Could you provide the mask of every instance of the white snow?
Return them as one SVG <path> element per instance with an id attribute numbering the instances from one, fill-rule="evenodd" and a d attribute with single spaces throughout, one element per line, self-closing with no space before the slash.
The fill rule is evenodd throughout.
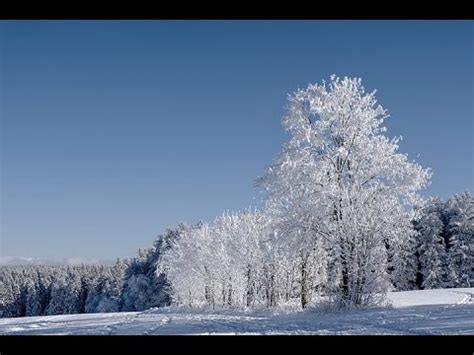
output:
<path id="1" fill-rule="evenodd" d="M 474 288 L 459 288 L 416 291 L 396 292 L 389 293 L 388 298 L 393 306 L 339 311 L 326 311 L 311 309 L 305 311 L 291 312 L 262 310 L 249 312 L 224 310 L 212 312 L 208 310 L 195 310 L 171 308 L 156 308 L 141 312 L 108 313 L 10 318 L 0 319 L 0 335 L 28 335 L 32 334 L 45 335 L 129 335 L 194 334 L 217 334 L 221 335 L 236 334 L 419 334 L 474 334 Z"/>
<path id="2" fill-rule="evenodd" d="M 453 304 L 462 304 L 467 303 L 471 296 L 474 292 L 474 288 L 458 288 L 454 289 L 440 289 L 417 291 L 393 292 L 389 294 L 389 299 L 395 308 L 413 306 L 432 305 Z"/>

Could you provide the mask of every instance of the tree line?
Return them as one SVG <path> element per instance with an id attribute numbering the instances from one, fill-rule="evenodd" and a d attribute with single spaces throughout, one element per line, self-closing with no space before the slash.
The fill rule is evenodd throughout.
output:
<path id="1" fill-rule="evenodd" d="M 66 314 L 131 311 L 138 311 L 170 304 L 170 299 L 167 289 L 164 275 L 156 275 L 155 265 L 163 249 L 162 244 L 177 233 L 173 230 L 168 230 L 164 235 L 159 237 L 151 248 L 139 250 L 136 257 L 129 259 L 118 259 L 113 266 L 93 265 L 53 266 L 49 265 L 9 266 L 0 267 L 0 317 L 15 317 Z"/>
<path id="2" fill-rule="evenodd" d="M 118 259 L 113 266 L 97 265 L 51 266 L 45 265 L 13 266 L 0 266 L 0 317 L 13 317 L 104 312 L 135 311 L 171 305 L 254 308 L 298 304 L 303 307 L 323 301 L 332 284 L 328 274 L 330 261 L 328 253 L 318 244 L 304 252 L 287 254 L 267 233 L 271 230 L 269 218 L 257 210 L 248 209 L 238 213 L 226 213 L 216 219 L 212 225 L 201 223 L 190 225 L 182 224 L 158 237 L 152 248 L 139 250 L 136 257 L 129 259 Z M 474 240 L 474 198 L 468 191 L 453 196 L 446 201 L 436 198 L 430 199 L 418 208 L 417 218 L 412 221 L 414 234 L 407 244 L 406 252 L 398 255 L 399 260 L 387 260 L 387 274 L 391 276 L 388 290 L 411 290 L 474 286 L 473 244 Z M 396 272 L 395 264 L 401 265 L 404 272 Z M 387 258 L 391 254 L 387 244 Z"/>
<path id="3" fill-rule="evenodd" d="M 225 213 L 210 224 L 203 223 L 183 228 L 172 241 L 172 247 L 163 253 L 158 263 L 157 275 L 165 275 L 170 284 L 169 292 L 173 303 L 193 307 L 229 307 L 248 308 L 298 305 L 303 308 L 311 305 L 334 303 L 340 305 L 339 298 L 333 299 L 334 289 L 338 290 L 341 280 L 334 276 L 335 261 L 323 240 L 309 241 L 304 238 L 296 239 L 280 236 L 273 231 L 271 219 L 260 211 L 247 209 L 239 213 Z M 363 280 L 364 304 L 372 304 L 383 300 L 384 292 L 459 287 L 473 287 L 474 280 L 474 198 L 468 191 L 454 196 L 445 201 L 438 198 L 429 199 L 417 208 L 416 218 L 411 221 L 413 232 L 401 247 L 386 242 L 380 251 L 384 258 L 380 264 L 369 264 L 366 273 L 373 278 Z M 354 267 L 350 272 L 365 272 Z M 387 282 L 381 286 L 375 282 Z"/>

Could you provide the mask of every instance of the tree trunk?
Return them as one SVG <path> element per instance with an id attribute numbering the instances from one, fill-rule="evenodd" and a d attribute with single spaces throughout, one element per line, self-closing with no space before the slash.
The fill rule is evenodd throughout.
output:
<path id="1" fill-rule="evenodd" d="M 270 296 L 270 305 L 272 306 L 276 306 L 276 302 L 274 282 L 274 275 L 272 270 L 271 278 L 271 282 L 270 284 L 271 286 L 270 291 L 271 289 Z"/>
<path id="2" fill-rule="evenodd" d="M 350 301 L 349 300 L 349 281 L 348 270 L 346 262 L 343 262 L 342 273 L 342 286 L 341 284 L 342 292 L 342 298 L 344 302 Z"/>
<path id="3" fill-rule="evenodd" d="M 342 279 L 341 290 L 342 294 L 341 294 L 343 302 L 346 303 L 350 301 L 349 284 L 349 271 L 350 273 L 348 262 L 349 264 L 349 256 L 346 250 L 346 248 L 344 244 L 344 240 L 341 243 L 341 250 L 342 254 L 341 256 L 342 268 L 341 273 Z"/>
<path id="4" fill-rule="evenodd" d="M 251 271 L 251 267 L 249 264 L 247 267 L 247 284 L 246 303 L 247 307 L 249 307 L 253 305 L 254 299 L 254 289 Z"/>
<path id="5" fill-rule="evenodd" d="M 229 277 L 228 290 L 227 305 L 230 306 L 232 305 L 232 281 L 231 277 Z"/>
<path id="6" fill-rule="evenodd" d="M 205 288 L 205 299 L 209 306 L 210 304 L 211 306 L 211 299 L 210 295 L 209 286 L 206 285 Z"/>
<path id="7" fill-rule="evenodd" d="M 307 261 L 303 259 L 301 266 L 301 305 L 303 309 L 306 308 L 308 302 L 307 291 L 308 293 L 307 286 L 307 271 L 306 269 L 307 265 Z"/>
<path id="8" fill-rule="evenodd" d="M 291 285 L 290 278 L 290 273 L 288 272 L 286 272 L 286 283 L 285 298 L 286 302 L 288 302 L 290 298 L 290 290 Z"/>

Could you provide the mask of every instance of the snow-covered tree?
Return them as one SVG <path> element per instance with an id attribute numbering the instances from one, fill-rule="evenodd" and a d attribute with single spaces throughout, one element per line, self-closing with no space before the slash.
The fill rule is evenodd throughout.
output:
<path id="1" fill-rule="evenodd" d="M 467 191 L 462 194 L 456 195 L 452 198 L 448 200 L 447 205 L 449 206 L 450 218 L 448 227 L 450 236 L 448 243 L 448 257 L 449 261 L 448 270 L 449 280 L 454 287 L 471 287 L 474 283 L 474 278 L 472 273 L 474 260 L 474 198 Z"/>
<path id="2" fill-rule="evenodd" d="M 156 264 L 161 257 L 162 252 L 170 248 L 170 245 L 184 227 L 181 225 L 174 229 L 167 229 L 165 233 L 156 239 L 151 249 L 139 250 L 138 255 L 130 261 L 124 275 L 124 283 L 122 297 L 122 310 L 129 311 L 134 311 L 147 309 L 151 307 L 157 307 L 169 305 L 170 301 L 165 275 L 160 275 L 156 274 Z"/>
<path id="3" fill-rule="evenodd" d="M 447 260 L 445 240 L 443 236 L 444 227 L 442 214 L 444 208 L 444 204 L 439 198 L 435 198 L 428 201 L 421 209 L 419 219 L 415 222 L 415 227 L 418 232 L 418 256 L 420 263 L 420 272 L 422 277 L 421 286 L 424 289 L 441 288 L 445 286 L 446 276 L 446 266 Z"/>
<path id="4" fill-rule="evenodd" d="M 289 97 L 288 113 L 282 122 L 291 136 L 276 161 L 268 169 L 260 183 L 268 190 L 271 208 L 283 235 L 290 239 L 302 234 L 304 243 L 310 240 L 324 244 L 331 262 L 328 269 L 328 291 L 334 300 L 356 305 L 370 303 L 386 292 L 390 281 L 387 272 L 387 244 L 404 244 L 411 232 L 412 205 L 419 201 L 418 191 L 429 182 L 430 172 L 409 161 L 406 155 L 397 152 L 400 138 L 389 139 L 382 133 L 387 130 L 381 125 L 388 115 L 380 105 L 376 105 L 375 92 L 366 94 L 360 79 L 338 78 L 332 75 L 330 83 L 310 85 L 304 90 L 299 90 Z"/>
<path id="5" fill-rule="evenodd" d="M 105 268 L 98 270 L 96 277 L 92 280 L 91 287 L 87 295 L 85 307 L 85 313 L 92 313 L 99 312 L 99 306 L 101 302 L 105 297 L 104 294 L 106 294 L 110 286 L 110 282 L 111 274 L 110 270 Z M 104 312 L 104 303 L 101 307 Z"/>
<path id="6" fill-rule="evenodd" d="M 125 260 L 121 259 L 117 259 L 117 260 L 113 267 L 109 269 L 103 274 L 99 284 L 100 285 L 96 291 L 96 297 L 93 303 L 96 302 L 95 311 L 98 312 L 116 312 L 120 311 L 122 302 L 122 296 L 125 272 L 127 268 L 127 264 Z"/>
<path id="7" fill-rule="evenodd" d="M 210 227 L 206 224 L 200 224 L 196 226 L 183 226 L 180 233 L 174 240 L 169 242 L 169 249 L 162 255 L 157 264 L 157 275 L 165 274 L 167 280 L 170 284 L 170 291 L 172 299 L 175 304 L 185 304 L 191 306 L 197 301 L 203 303 L 207 301 L 210 304 L 215 301 L 209 295 L 213 286 L 211 282 L 214 278 L 207 264 L 208 258 L 206 247 L 208 246 L 207 240 L 210 240 Z"/>
<path id="8" fill-rule="evenodd" d="M 388 271 L 392 285 L 391 289 L 398 291 L 407 291 L 416 289 L 416 283 L 418 267 L 417 248 L 417 232 L 413 232 L 408 235 L 404 243 L 391 244 L 387 244 L 388 264 Z"/>
<path id="9" fill-rule="evenodd" d="M 45 312 L 49 315 L 62 314 L 72 314 L 79 313 L 79 300 L 80 286 L 81 284 L 79 275 L 71 268 L 69 266 L 68 268 L 59 272 L 52 284 L 51 296 L 51 300 Z"/>
<path id="10" fill-rule="evenodd" d="M 264 252 L 265 237 L 269 227 L 268 220 L 265 215 L 258 211 L 249 209 L 238 213 L 226 213 L 216 218 L 212 224 L 203 223 L 183 228 L 177 237 L 171 243 L 158 262 L 157 269 L 158 274 L 165 274 L 170 285 L 172 298 L 175 303 L 191 306 L 206 305 L 212 307 L 236 306 L 241 307 L 251 307 L 266 302 L 271 293 L 263 280 L 275 278 L 274 269 L 271 264 L 265 259 Z"/>
<path id="11" fill-rule="evenodd" d="M 39 283 L 33 278 L 28 279 L 26 283 L 26 305 L 25 316 L 35 316 L 41 314 L 42 308 L 40 297 L 40 293 L 38 287 Z"/>
<path id="12" fill-rule="evenodd" d="M 300 299 L 301 308 L 305 308 L 310 303 L 314 293 L 320 293 L 326 289 L 328 278 L 327 270 L 329 261 L 329 257 L 322 238 L 315 237 L 310 225 L 304 225 L 312 218 L 308 213 L 304 214 L 302 210 L 298 210 L 298 217 L 286 211 L 286 206 L 283 213 L 278 209 L 281 205 L 279 201 L 270 200 L 267 206 L 267 211 L 271 217 L 273 230 L 268 243 L 265 246 L 267 260 L 271 261 L 270 265 L 277 269 L 275 271 L 279 276 L 276 281 L 285 285 L 278 285 L 277 299 L 281 297 L 287 302 L 296 296 Z"/>
<path id="13" fill-rule="evenodd" d="M 17 303 L 17 299 L 19 298 L 19 288 L 16 282 L 10 269 L 4 268 L 0 274 L 0 317 L 11 317 L 20 316 L 19 307 Z"/>

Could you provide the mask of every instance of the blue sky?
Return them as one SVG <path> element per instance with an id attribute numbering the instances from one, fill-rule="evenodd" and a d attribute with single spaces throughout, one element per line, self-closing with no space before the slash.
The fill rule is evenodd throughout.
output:
<path id="1" fill-rule="evenodd" d="M 0 23 L 1 99 L 1 224 L 0 256 L 113 258 L 133 255 L 138 247 L 146 247 L 167 227 L 182 221 L 210 220 L 225 209 L 238 210 L 259 201 L 254 181 L 278 153 L 286 136 L 280 124 L 287 93 L 329 77 L 333 73 L 340 76 L 361 76 L 366 90 L 378 89 L 378 100 L 392 115 L 386 122 L 389 136 L 402 135 L 401 151 L 434 170 L 432 184 L 425 193 L 444 197 L 468 189 L 473 191 L 473 23 L 465 21 L 42 21 L 4 21 Z"/>

